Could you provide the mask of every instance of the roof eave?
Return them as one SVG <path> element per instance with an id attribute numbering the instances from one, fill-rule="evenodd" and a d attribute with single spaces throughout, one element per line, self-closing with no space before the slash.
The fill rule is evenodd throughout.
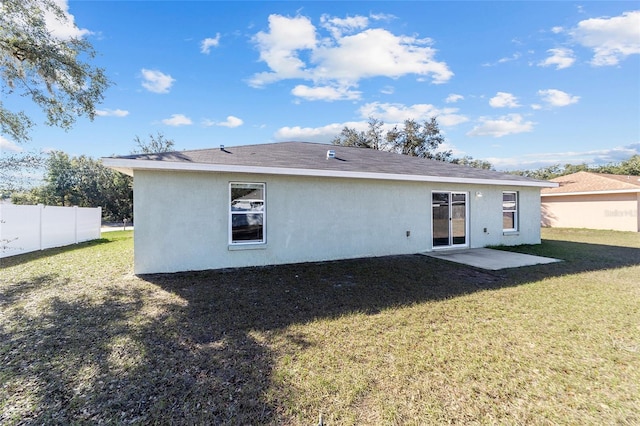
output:
<path id="1" fill-rule="evenodd" d="M 542 193 L 541 196 L 546 197 L 570 196 L 587 195 L 604 195 L 609 194 L 632 193 L 640 193 L 640 188 L 635 189 L 631 189 L 609 190 L 591 191 L 569 192 L 560 192 L 546 193 Z"/>
<path id="2" fill-rule="evenodd" d="M 325 177 L 368 179 L 406 181 L 456 183 L 530 187 L 551 188 L 559 186 L 556 182 L 529 180 L 531 181 L 490 179 L 484 178 L 448 177 L 410 174 L 400 174 L 313 169 L 306 169 L 275 167 L 251 166 L 179 162 L 155 161 L 115 158 L 102 158 L 103 164 L 108 167 L 133 177 L 134 170 L 178 171 L 259 174 Z"/>

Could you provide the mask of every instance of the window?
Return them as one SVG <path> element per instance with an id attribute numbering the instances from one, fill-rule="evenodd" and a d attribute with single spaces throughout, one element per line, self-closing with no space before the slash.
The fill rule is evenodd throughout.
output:
<path id="1" fill-rule="evenodd" d="M 503 231 L 518 231 L 518 196 L 517 192 L 505 191 L 503 194 Z"/>
<path id="2" fill-rule="evenodd" d="M 230 183 L 230 227 L 229 238 L 230 244 L 265 243 L 264 231 L 265 221 L 265 183 Z"/>

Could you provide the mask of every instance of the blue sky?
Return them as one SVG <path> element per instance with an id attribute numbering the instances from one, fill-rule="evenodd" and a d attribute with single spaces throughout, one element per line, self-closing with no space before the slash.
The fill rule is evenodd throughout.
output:
<path id="1" fill-rule="evenodd" d="M 59 29 L 62 38 L 72 32 L 89 40 L 99 54 L 94 63 L 105 68 L 114 85 L 108 90 L 94 122 L 81 118 L 70 132 L 44 126 L 42 115 L 31 105 L 15 99 L 4 100 L 8 107 L 22 107 L 38 121 L 29 144 L 17 146 L 0 135 L 3 150 L 58 149 L 70 154 L 97 157 L 128 154 L 135 146 L 133 138 L 159 132 L 174 140 L 179 150 L 297 140 L 328 143 L 345 126 L 364 129 L 369 116 L 381 119 L 390 126 L 411 118 L 421 121 L 436 115 L 448 145 L 457 157 L 467 155 L 492 162 L 498 170 L 536 168 L 554 164 L 618 162 L 640 152 L 640 6 L 638 2 L 593 1 L 475 2 L 452 1 L 368 2 L 364 1 L 274 2 L 71 1 L 64 4 L 78 29 Z"/>

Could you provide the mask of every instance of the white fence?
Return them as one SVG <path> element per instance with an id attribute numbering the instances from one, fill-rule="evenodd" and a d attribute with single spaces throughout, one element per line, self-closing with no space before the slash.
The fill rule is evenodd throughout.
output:
<path id="1" fill-rule="evenodd" d="M 62 207 L 37 205 L 22 205 L 0 204 L 0 258 L 54 247 L 58 247 L 101 238 L 101 208 Z"/>

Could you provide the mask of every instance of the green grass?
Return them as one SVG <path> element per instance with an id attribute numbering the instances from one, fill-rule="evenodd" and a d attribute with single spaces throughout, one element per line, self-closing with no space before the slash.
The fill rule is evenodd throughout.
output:
<path id="1" fill-rule="evenodd" d="M 581 230 L 543 229 L 543 244 L 506 249 L 564 259 L 559 263 L 493 272 L 489 272 L 417 255 L 244 269 L 141 276 L 132 275 L 132 232 L 114 232 L 95 242 L 3 259 L 0 281 L 0 424 L 19 424 L 316 424 L 321 414 L 326 424 L 584 424 L 640 424 L 640 234 Z"/>

